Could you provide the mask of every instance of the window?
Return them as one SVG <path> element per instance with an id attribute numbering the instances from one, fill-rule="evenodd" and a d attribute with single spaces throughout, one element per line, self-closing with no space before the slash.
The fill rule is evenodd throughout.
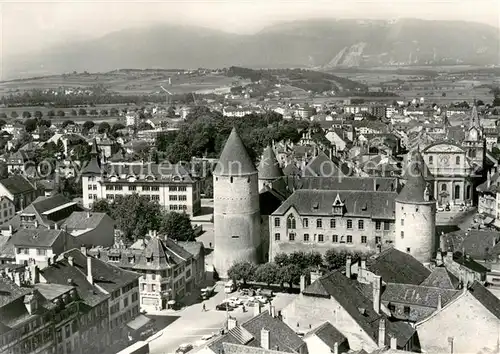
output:
<path id="1" fill-rule="evenodd" d="M 177 195 L 170 195 L 169 198 L 170 201 L 177 201 Z"/>
<path id="2" fill-rule="evenodd" d="M 376 236 L 375 239 L 376 244 L 381 244 L 381 237 L 380 236 Z"/>
<path id="3" fill-rule="evenodd" d="M 442 184 L 441 187 L 441 191 L 447 191 L 447 185 L 446 184 Z"/>
<path id="4" fill-rule="evenodd" d="M 280 241 L 280 233 L 275 233 L 275 241 Z"/>
<path id="5" fill-rule="evenodd" d="M 287 219 L 287 228 L 292 229 L 296 229 L 296 221 L 293 215 L 289 215 Z"/>
<path id="6" fill-rule="evenodd" d="M 390 229 L 390 224 L 389 222 L 385 222 L 384 225 L 384 229 L 385 231 L 389 231 Z"/>
<path id="7" fill-rule="evenodd" d="M 430 163 L 428 164 L 433 164 L 433 156 L 429 156 L 428 162 Z"/>
<path id="8" fill-rule="evenodd" d="M 152 195 L 151 198 L 151 200 L 155 201 L 159 201 L 160 199 L 161 198 L 157 195 Z"/>
<path id="9" fill-rule="evenodd" d="M 304 228 L 308 228 L 308 218 L 304 218 L 303 221 L 303 226 Z"/>
<path id="10" fill-rule="evenodd" d="M 178 189 L 178 191 L 183 192 L 185 192 L 187 190 L 186 186 L 179 186 Z"/>
<path id="11" fill-rule="evenodd" d="M 88 190 L 92 190 L 92 185 L 89 184 L 88 186 Z"/>
<path id="12" fill-rule="evenodd" d="M 115 188 L 115 190 L 120 191 L 124 188 L 123 187 L 122 185 L 116 185 Z"/>
<path id="13" fill-rule="evenodd" d="M 406 247 L 406 252 L 409 253 L 411 252 L 409 251 L 411 251 L 409 247 L 407 249 Z"/>
<path id="14" fill-rule="evenodd" d="M 410 314 L 410 307 L 408 306 L 404 306 L 404 314 L 405 316 L 409 316 Z"/>
<path id="15" fill-rule="evenodd" d="M 97 185 L 93 185 L 93 190 L 97 190 Z"/>
<path id="16" fill-rule="evenodd" d="M 233 177 L 230 177 L 230 183 L 233 183 Z"/>
<path id="17" fill-rule="evenodd" d="M 404 226 L 404 219 L 401 219 L 401 226 Z"/>
<path id="18" fill-rule="evenodd" d="M 316 227 L 318 228 L 322 228 L 322 219 L 317 219 L 316 223 Z"/>
<path id="19" fill-rule="evenodd" d="M 400 235 L 403 240 L 404 237 L 404 231 L 401 231 Z"/>
<path id="20" fill-rule="evenodd" d="M 460 156 L 457 156 L 456 159 L 456 164 L 459 165 L 460 163 Z"/>
<path id="21" fill-rule="evenodd" d="M 352 243 L 352 235 L 347 235 L 347 243 L 350 243 L 348 244 Z"/>
<path id="22" fill-rule="evenodd" d="M 136 189 L 136 186 L 130 186 L 128 187 L 129 191 L 136 191 L 137 187 Z"/>
<path id="23" fill-rule="evenodd" d="M 177 210 L 178 209 L 177 205 L 170 205 L 169 208 L 169 210 Z"/>
<path id="24" fill-rule="evenodd" d="M 289 236 L 289 241 L 294 241 L 295 239 L 295 234 L 294 233 L 290 233 Z"/>
<path id="25" fill-rule="evenodd" d="M 159 191 L 159 186 L 151 186 L 151 190 L 154 191 Z"/>
<path id="26" fill-rule="evenodd" d="M 185 195 L 179 195 L 179 201 L 187 201 L 187 196 Z"/>
<path id="27" fill-rule="evenodd" d="M 460 199 L 460 187 L 459 185 L 455 185 L 454 190 L 454 199 Z"/>
<path id="28" fill-rule="evenodd" d="M 280 218 L 276 217 L 274 219 L 274 226 L 276 227 L 280 227 Z"/>
<path id="29" fill-rule="evenodd" d="M 114 198 L 114 195 L 112 194 L 106 194 L 106 199 L 111 200 L 115 199 Z"/>
<path id="30" fill-rule="evenodd" d="M 106 190 L 113 190 L 114 188 L 115 187 L 111 185 L 107 185 L 106 188 Z"/>
<path id="31" fill-rule="evenodd" d="M 128 305 L 128 297 L 127 297 L 123 299 L 123 306 L 125 309 Z"/>
<path id="32" fill-rule="evenodd" d="M 324 235 L 323 234 L 319 234 L 318 237 L 318 242 L 324 242 Z"/>
<path id="33" fill-rule="evenodd" d="M 69 324 L 65 326 L 65 338 L 69 338 L 71 335 L 71 328 Z"/>
<path id="34" fill-rule="evenodd" d="M 46 256 L 47 252 L 47 250 L 45 249 L 37 249 L 37 255 L 40 256 Z"/>
<path id="35" fill-rule="evenodd" d="M 303 238 L 304 240 L 304 242 L 309 242 L 309 234 L 304 234 Z"/>
<path id="36" fill-rule="evenodd" d="M 336 219 L 331 219 L 330 222 L 330 228 L 336 228 Z"/>
<path id="37" fill-rule="evenodd" d="M 394 304 L 390 304 L 389 302 L 388 307 L 388 309 L 392 312 L 394 312 L 396 308 Z"/>
<path id="38" fill-rule="evenodd" d="M 170 186 L 169 189 L 169 191 L 177 191 L 177 189 L 178 191 L 177 186 Z"/>
<path id="39" fill-rule="evenodd" d="M 364 220 L 358 220 L 358 228 L 359 230 L 363 230 L 364 228 Z"/>
<path id="40" fill-rule="evenodd" d="M 375 225 L 376 230 L 381 230 L 381 221 L 377 221 L 376 220 Z"/>
<path id="41" fill-rule="evenodd" d="M 367 236 L 361 236 L 361 242 L 362 244 L 366 244 L 367 242 Z"/>
<path id="42" fill-rule="evenodd" d="M 333 243 L 337 243 L 338 241 L 338 235 L 332 235 L 332 241 Z"/>
<path id="43" fill-rule="evenodd" d="M 353 225 L 352 224 L 352 220 L 348 219 L 347 222 L 347 229 L 352 229 Z"/>
<path id="44" fill-rule="evenodd" d="M 137 302 L 138 298 L 138 294 L 137 293 L 133 293 L 132 296 L 131 301 L 133 302 Z"/>

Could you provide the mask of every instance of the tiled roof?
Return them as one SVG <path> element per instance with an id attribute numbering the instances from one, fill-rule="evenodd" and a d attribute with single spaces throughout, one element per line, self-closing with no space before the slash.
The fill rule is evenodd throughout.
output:
<path id="1" fill-rule="evenodd" d="M 426 267 L 410 255 L 393 248 L 389 248 L 367 260 L 367 267 L 369 270 L 377 275 L 381 276 L 383 281 L 387 282 L 418 285 L 422 283 L 431 273 Z"/>
<path id="2" fill-rule="evenodd" d="M 332 205 L 338 195 L 344 204 L 344 217 L 348 216 L 357 217 L 368 217 L 376 219 L 394 219 L 395 207 L 394 200 L 396 196 L 396 192 L 379 192 L 357 191 L 313 190 L 296 190 L 272 215 L 284 215 L 293 206 L 300 215 L 313 215 L 334 216 Z"/>
<path id="3" fill-rule="evenodd" d="M 465 253 L 476 259 L 487 259 L 494 247 L 500 240 L 500 233 L 496 231 L 471 230 L 467 231 L 463 230 L 459 230 L 441 236 L 441 238 L 444 243 L 446 251 L 461 251 L 465 250 Z"/>
<path id="4" fill-rule="evenodd" d="M 34 186 L 24 177 L 20 175 L 13 175 L 13 176 L 0 180 L 0 184 L 4 186 L 9 192 L 15 195 L 20 194 L 36 191 L 35 190 Z"/>
<path id="5" fill-rule="evenodd" d="M 258 171 L 258 175 L 259 179 L 268 179 L 273 180 L 283 176 L 283 172 L 277 160 L 276 156 L 272 147 L 271 146 L 267 146 L 263 153 L 262 157 L 259 164 Z"/>
<path id="6" fill-rule="evenodd" d="M 489 271 L 489 269 L 474 260 L 473 258 L 466 254 L 465 256 L 460 252 L 454 252 L 453 255 L 453 261 L 475 272 L 480 273 L 484 273 Z"/>
<path id="7" fill-rule="evenodd" d="M 167 163 L 160 164 L 150 163 L 115 163 L 113 164 L 109 164 L 100 169 L 99 175 L 102 172 L 105 178 L 103 182 L 107 182 L 109 178 L 116 177 L 118 181 L 122 179 L 128 180 L 129 177 L 135 177 L 136 181 L 146 180 L 150 183 L 156 181 L 156 180 L 169 182 L 192 183 L 193 179 L 188 170 L 180 163 L 174 165 Z"/>
<path id="8" fill-rule="evenodd" d="M 19 287 L 12 281 L 6 277 L 0 277 L 0 308 L 1 308 L 10 303 L 18 299 L 31 292 L 31 289 Z"/>
<path id="9" fill-rule="evenodd" d="M 202 242 L 194 241 L 177 241 L 177 245 L 178 245 L 183 249 L 188 252 L 194 257 L 196 257 L 202 253 L 204 248 L 204 246 Z"/>
<path id="10" fill-rule="evenodd" d="M 52 246 L 55 241 L 60 237 L 64 237 L 63 233 L 68 237 L 72 237 L 63 230 L 45 229 L 39 228 L 37 229 L 21 229 L 12 236 L 12 243 L 17 247 L 48 247 Z"/>
<path id="11" fill-rule="evenodd" d="M 232 176 L 244 175 L 256 173 L 257 171 L 248 153 L 248 152 L 235 128 L 233 128 L 227 140 L 218 162 L 213 172 L 215 175 Z"/>
<path id="12" fill-rule="evenodd" d="M 404 347 L 413 336 L 416 331 L 410 325 L 402 322 L 392 322 L 383 314 L 378 314 L 374 311 L 372 300 L 365 297 L 361 291 L 357 288 L 356 281 L 349 279 L 338 271 L 334 271 L 318 279 L 306 288 L 302 293 L 306 296 L 310 296 L 333 297 L 340 305 L 367 334 L 377 342 L 378 338 L 380 320 L 385 320 L 386 324 L 386 334 L 385 343 L 389 343 L 391 336 L 397 338 L 398 347 Z M 360 308 L 364 309 L 363 314 L 359 310 Z"/>
<path id="13" fill-rule="evenodd" d="M 318 177 L 323 177 L 338 178 L 344 176 L 344 174 L 341 170 L 339 166 L 334 163 L 324 152 L 320 151 L 317 156 L 312 159 L 305 167 L 303 172 L 305 177 L 310 177 L 314 176 Z"/>
<path id="14" fill-rule="evenodd" d="M 443 289 L 457 289 L 460 283 L 459 279 L 451 273 L 444 267 L 437 267 L 432 270 L 430 275 L 420 284 L 421 286 L 436 287 Z"/>
<path id="15" fill-rule="evenodd" d="M 261 338 L 261 330 L 266 328 L 269 332 L 269 336 L 270 348 L 280 348 L 280 350 L 291 352 L 297 351 L 301 346 L 305 345 L 304 341 L 293 330 L 280 320 L 271 316 L 268 311 L 265 311 L 240 325 L 252 335 L 259 344 L 262 343 Z"/>
<path id="16" fill-rule="evenodd" d="M 409 167 L 406 171 L 408 172 L 406 176 L 407 181 L 403 188 L 399 194 L 396 200 L 401 202 L 408 203 L 428 203 L 430 202 L 425 200 L 425 195 L 427 184 L 423 176 L 422 172 L 423 164 L 416 161 L 413 161 L 409 166 Z M 430 194 L 428 198 L 432 198 Z"/>
<path id="17" fill-rule="evenodd" d="M 441 305 L 444 306 L 461 292 L 457 290 L 443 289 L 435 287 L 430 287 L 418 285 L 406 284 L 387 283 L 381 297 L 383 301 L 414 305 L 427 307 L 438 308 L 438 299 L 441 295 Z"/>
<path id="18" fill-rule="evenodd" d="M 222 343 L 223 350 L 220 354 L 278 354 L 289 353 L 280 349 L 272 350 L 273 349 L 268 350 L 260 347 L 248 346 L 237 344 L 226 342 Z"/>
<path id="19" fill-rule="evenodd" d="M 323 341 L 329 348 L 333 350 L 336 342 L 340 346 L 346 342 L 347 342 L 347 338 L 337 329 L 329 322 L 326 322 L 321 325 L 306 334 L 306 337 L 313 335 L 315 335 Z"/>
<path id="20" fill-rule="evenodd" d="M 500 320 L 500 300 L 491 292 L 487 289 L 480 283 L 476 280 L 469 289 L 469 291 L 472 295 L 475 298 L 485 307 L 496 317 Z"/>
<path id="21" fill-rule="evenodd" d="M 94 229 L 101 223 L 103 219 L 107 218 L 112 220 L 106 213 L 94 212 L 73 212 L 65 221 L 62 225 L 67 227 L 68 231 L 77 230 Z"/>
<path id="22" fill-rule="evenodd" d="M 38 283 L 33 286 L 42 294 L 42 295 L 50 301 L 74 289 L 74 287 L 70 285 L 56 284 L 42 283 Z"/>

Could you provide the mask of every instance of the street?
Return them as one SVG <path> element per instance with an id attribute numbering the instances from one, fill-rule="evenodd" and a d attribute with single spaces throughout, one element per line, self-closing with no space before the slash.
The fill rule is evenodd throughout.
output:
<path id="1" fill-rule="evenodd" d="M 204 301 L 207 311 L 202 311 L 202 303 L 195 304 L 178 311 L 162 311 L 162 313 L 155 313 L 155 315 L 176 316 L 181 316 L 160 332 L 151 337 L 149 342 L 151 354 L 166 354 L 175 353 L 176 349 L 182 344 L 186 344 L 190 343 L 194 345 L 202 336 L 214 333 L 218 333 L 220 329 L 225 327 L 227 315 L 225 311 L 219 311 L 215 310 L 215 306 L 223 301 L 226 297 L 222 283 L 218 283 L 216 289 L 217 293 L 211 298 Z M 230 316 L 236 318 L 238 323 L 242 323 L 253 317 L 254 311 L 254 307 L 247 307 L 247 310 L 244 314 L 241 307 L 229 312 Z M 277 312 L 293 300 L 296 295 L 279 293 L 274 298 L 272 302 Z M 227 297 L 238 296 L 237 292 L 228 295 Z M 267 309 L 267 305 L 263 305 L 262 312 Z"/>

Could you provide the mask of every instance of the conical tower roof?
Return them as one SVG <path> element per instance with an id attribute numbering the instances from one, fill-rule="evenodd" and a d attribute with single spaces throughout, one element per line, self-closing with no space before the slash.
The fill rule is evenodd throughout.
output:
<path id="1" fill-rule="evenodd" d="M 424 159 L 419 149 L 413 151 L 408 153 L 409 158 L 404 163 L 402 174 L 402 178 L 406 180 L 409 178 L 406 176 L 411 176 L 413 166 L 416 162 L 420 164 L 423 177 L 426 181 L 430 181 L 434 180 L 434 177 L 425 163 Z"/>
<path id="2" fill-rule="evenodd" d="M 82 172 L 83 175 L 97 175 L 101 174 L 101 171 L 99 157 L 99 153 L 96 140 L 94 138 L 93 142 L 91 152 L 90 151 L 91 158 L 89 162 L 85 167 Z"/>
<path id="3" fill-rule="evenodd" d="M 416 159 L 412 159 L 406 171 L 406 177 L 407 181 L 403 188 L 397 197 L 395 201 L 406 203 L 427 203 L 431 202 L 431 198 L 430 194 L 426 199 L 426 193 L 428 193 L 427 187 L 427 183 L 424 178 L 422 173 L 423 163 Z"/>
<path id="4" fill-rule="evenodd" d="M 274 151 L 271 146 L 267 146 L 263 153 L 263 155 L 258 168 L 258 173 L 259 179 L 274 180 L 279 178 L 283 176 L 283 172 L 275 155 Z"/>
<path id="5" fill-rule="evenodd" d="M 476 105 L 474 104 L 473 108 L 472 109 L 470 121 L 470 128 L 474 127 L 479 128 L 480 126 L 479 118 Z"/>
<path id="6" fill-rule="evenodd" d="M 257 173 L 257 170 L 250 157 L 235 127 L 233 129 L 227 140 L 218 162 L 214 171 L 214 175 L 225 176 L 239 176 Z"/>

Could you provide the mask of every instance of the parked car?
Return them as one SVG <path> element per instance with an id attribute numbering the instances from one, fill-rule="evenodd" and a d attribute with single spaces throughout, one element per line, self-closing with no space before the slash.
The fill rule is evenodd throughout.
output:
<path id="1" fill-rule="evenodd" d="M 181 344 L 176 351 L 176 354 L 182 354 L 187 353 L 193 349 L 193 345 L 191 344 Z"/>
<path id="2" fill-rule="evenodd" d="M 256 300 L 263 304 L 264 304 L 268 303 L 269 299 L 265 296 L 259 295 L 255 297 Z"/>
<path id="3" fill-rule="evenodd" d="M 219 304 L 216 306 L 216 310 L 221 311 L 232 311 L 234 308 L 228 303 L 226 302 L 222 302 L 224 303 Z"/>
<path id="4" fill-rule="evenodd" d="M 228 299 L 228 301 L 232 306 L 236 306 L 241 305 L 243 304 L 243 300 L 238 298 L 239 297 L 232 297 Z"/>
<path id="5" fill-rule="evenodd" d="M 255 296 L 255 291 L 254 289 L 250 289 L 246 288 L 248 289 L 242 289 L 240 294 L 243 296 Z"/>

